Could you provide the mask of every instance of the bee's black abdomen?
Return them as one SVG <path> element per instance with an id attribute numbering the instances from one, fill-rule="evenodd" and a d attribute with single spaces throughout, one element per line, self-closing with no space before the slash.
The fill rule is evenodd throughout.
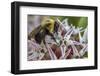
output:
<path id="1" fill-rule="evenodd" d="M 45 32 L 40 32 L 36 34 L 35 37 L 36 42 L 40 44 L 45 37 Z"/>

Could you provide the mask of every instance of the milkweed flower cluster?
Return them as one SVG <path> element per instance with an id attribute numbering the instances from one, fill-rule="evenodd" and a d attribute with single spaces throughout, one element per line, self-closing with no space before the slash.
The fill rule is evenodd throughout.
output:
<path id="1" fill-rule="evenodd" d="M 88 34 L 88 30 L 87 26 L 84 30 L 82 27 L 75 27 L 75 26 L 71 24 L 70 26 L 68 23 L 68 19 L 64 19 L 62 22 L 58 19 L 55 20 L 59 26 L 57 29 L 58 29 L 57 32 L 53 33 L 53 35 L 55 39 L 55 41 L 51 36 L 47 35 L 46 36 L 44 40 L 45 40 L 45 43 L 42 42 L 41 44 L 36 43 L 35 39 L 28 40 L 28 61 L 37 60 L 51 60 L 64 59 L 68 59 L 83 58 L 87 57 L 88 56 L 84 56 L 88 53 L 88 40 L 87 38 Z"/>

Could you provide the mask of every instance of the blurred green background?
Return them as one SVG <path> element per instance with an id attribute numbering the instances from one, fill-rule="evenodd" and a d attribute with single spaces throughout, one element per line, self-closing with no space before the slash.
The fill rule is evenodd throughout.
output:
<path id="1" fill-rule="evenodd" d="M 49 17 L 53 19 L 57 18 L 61 21 L 62 21 L 67 18 L 68 20 L 68 24 L 71 25 L 72 24 L 76 27 L 81 27 L 86 28 L 88 24 L 88 17 L 82 17 L 70 16 L 51 16 Z"/>

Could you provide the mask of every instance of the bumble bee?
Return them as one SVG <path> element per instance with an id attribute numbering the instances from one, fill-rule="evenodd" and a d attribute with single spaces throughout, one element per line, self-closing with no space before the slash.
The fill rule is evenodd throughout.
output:
<path id="1" fill-rule="evenodd" d="M 39 26 L 35 29 L 29 34 L 28 39 L 32 39 L 31 38 L 35 39 L 36 42 L 40 44 L 43 40 L 44 41 L 46 35 L 51 35 L 54 40 L 54 38 L 53 33 L 57 31 L 57 26 L 56 28 L 57 24 L 56 26 L 56 21 L 52 19 L 46 19 L 42 21 L 40 25 L 41 26 Z"/>

